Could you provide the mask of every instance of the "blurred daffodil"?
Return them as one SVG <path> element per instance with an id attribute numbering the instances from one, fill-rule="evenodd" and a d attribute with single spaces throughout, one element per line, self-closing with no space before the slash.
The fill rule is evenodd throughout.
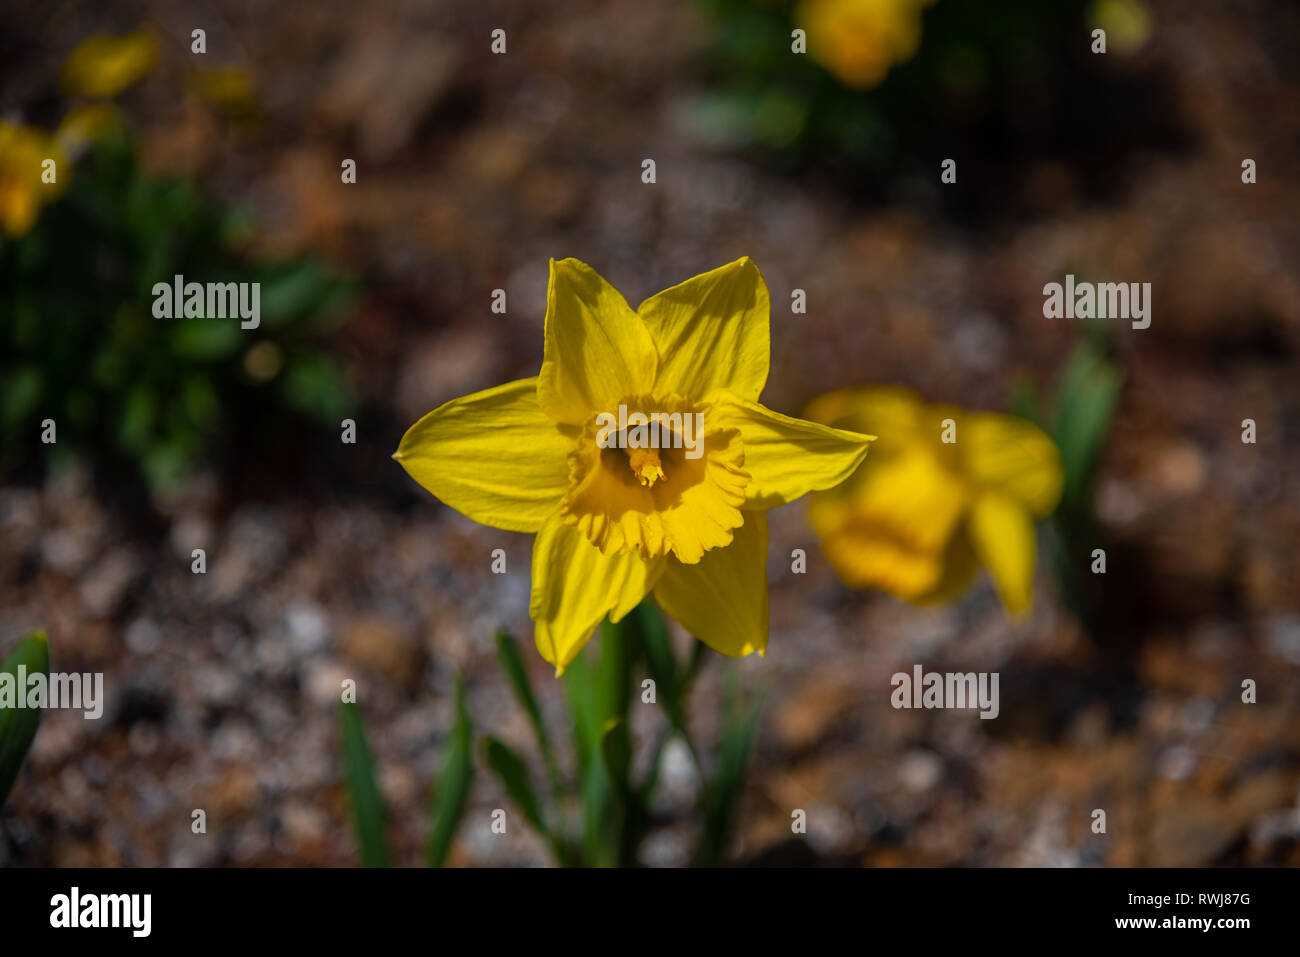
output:
<path id="1" fill-rule="evenodd" d="M 120 127 L 124 120 L 120 112 L 113 104 L 98 103 L 74 108 L 64 118 L 55 133 L 54 140 L 65 154 L 75 158 L 92 145 L 102 141 L 114 130 Z"/>
<path id="2" fill-rule="evenodd" d="M 9 237 L 18 237 L 27 233 L 35 222 L 41 205 L 55 197 L 63 188 L 59 179 L 63 155 L 58 145 L 43 131 L 35 128 L 10 124 L 0 120 L 0 230 Z M 55 182 L 44 182 L 47 159 L 54 161 L 49 173 Z"/>
<path id="3" fill-rule="evenodd" d="M 131 34 L 120 37 L 100 35 L 89 38 L 73 50 L 63 65 L 62 80 L 64 89 L 69 95 L 103 99 L 115 96 L 139 82 L 153 70 L 158 60 L 159 44 L 157 36 L 146 28 Z"/>
<path id="4" fill-rule="evenodd" d="M 805 412 L 808 418 L 840 428 L 873 431 L 881 436 L 866 463 L 845 484 L 810 497 L 809 517 L 830 563 L 849 587 L 878 587 L 917 604 L 946 601 L 964 590 L 982 563 L 989 571 L 1005 609 L 1016 615 L 1030 608 L 1036 556 L 1035 521 L 1050 514 L 1060 499 L 1063 477 L 1060 455 L 1052 440 L 1032 423 L 1011 416 L 926 405 L 907 389 L 882 387 L 840 390 L 817 398 Z"/>
<path id="5" fill-rule="evenodd" d="M 1148 40 L 1152 31 L 1152 17 L 1146 4 L 1141 0 L 1095 0 L 1089 10 L 1089 21 L 1106 32 L 1109 51 L 1122 55 L 1131 55 L 1141 50 Z"/>
<path id="6" fill-rule="evenodd" d="M 921 40 L 921 10 L 933 0 L 801 0 L 794 12 L 794 25 L 806 29 L 809 53 L 844 84 L 857 89 L 869 89 L 878 85 L 892 67 L 906 62 L 915 54 Z"/>
<path id="7" fill-rule="evenodd" d="M 781 415 L 758 403 L 769 369 L 769 296 L 757 266 L 745 257 L 660 292 L 632 310 L 622 296 L 590 267 L 574 259 L 551 263 L 541 374 L 453 400 L 425 416 L 406 433 L 395 456 L 413 478 L 441 500 L 479 522 L 507 530 L 534 532 L 531 609 L 538 651 L 562 673 L 606 615 L 616 622 L 651 592 L 663 609 L 703 642 L 726 656 L 765 651 L 768 634 L 766 509 L 844 480 L 864 459 L 871 437 Z M 700 422 L 693 447 L 677 430 L 655 448 L 639 447 L 626 432 L 612 438 L 601 424 L 620 413 L 668 416 L 667 422 Z"/>
<path id="8" fill-rule="evenodd" d="M 203 99 L 227 114 L 234 116 L 244 116 L 254 112 L 257 105 L 257 88 L 253 75 L 249 70 L 236 66 L 220 66 L 197 71 L 191 76 L 191 84 Z"/>

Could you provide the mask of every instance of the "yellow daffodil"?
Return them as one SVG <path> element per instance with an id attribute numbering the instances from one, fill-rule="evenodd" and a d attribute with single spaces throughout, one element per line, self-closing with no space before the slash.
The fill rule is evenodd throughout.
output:
<path id="1" fill-rule="evenodd" d="M 98 103 L 74 108 L 65 117 L 55 132 L 54 139 L 64 153 L 72 157 L 78 156 L 93 144 L 102 141 L 123 122 L 121 114 L 117 107 L 111 104 Z"/>
<path id="2" fill-rule="evenodd" d="M 197 71 L 191 76 L 191 84 L 202 98 L 227 114 L 241 116 L 253 113 L 257 105 L 257 87 L 253 75 L 249 70 L 236 66 L 221 66 Z"/>
<path id="3" fill-rule="evenodd" d="M 73 50 L 63 65 L 62 80 L 64 89 L 69 95 L 96 98 L 109 98 L 117 95 L 137 83 L 153 70 L 158 60 L 159 42 L 155 34 L 146 29 L 123 37 L 100 35 L 89 38 Z"/>
<path id="4" fill-rule="evenodd" d="M 769 296 L 757 266 L 746 257 L 657 293 L 633 311 L 621 295 L 590 267 L 574 259 L 551 261 L 541 374 L 453 400 L 423 417 L 406 433 L 395 456 L 415 480 L 441 500 L 484 525 L 534 533 L 531 610 L 540 654 L 561 674 L 605 617 L 617 622 L 651 592 L 663 609 L 708 646 L 730 657 L 765 651 L 768 634 L 766 509 L 844 480 L 864 458 L 871 437 L 781 415 L 758 403 L 769 369 Z M 611 435 L 608 424 L 622 413 L 630 423 L 637 412 L 674 425 L 656 447 L 644 448 L 633 427 Z M 683 433 L 693 421 L 700 424 L 693 437 Z"/>
<path id="5" fill-rule="evenodd" d="M 0 228 L 8 237 L 19 237 L 28 232 L 34 223 L 41 205 L 56 196 L 62 190 L 63 155 L 57 144 L 44 132 L 36 128 L 12 125 L 0 120 Z M 43 165 L 47 159 L 54 160 L 53 174 L 56 182 L 43 182 Z"/>
<path id="6" fill-rule="evenodd" d="M 830 563 L 849 587 L 878 587 L 909 601 L 926 604 L 948 600 L 965 589 L 980 564 L 987 567 L 1006 610 L 1016 615 L 1030 608 L 1036 555 L 1035 522 L 1051 513 L 1061 496 L 1063 477 L 1059 452 L 1049 437 L 1028 421 L 1009 416 L 923 404 L 909 389 L 885 387 L 842 390 L 817 398 L 805 412 L 808 418 L 840 428 L 868 429 L 880 435 L 869 460 L 847 481 L 833 490 L 812 495 L 808 515 Z"/>
<path id="7" fill-rule="evenodd" d="M 802 0 L 795 9 L 794 24 L 806 30 L 809 53 L 844 84 L 857 89 L 868 89 L 878 85 L 892 67 L 904 63 L 915 54 L 921 39 L 921 9 L 932 0 Z"/>
<path id="8" fill-rule="evenodd" d="M 1148 40 L 1152 31 L 1152 19 L 1149 9 L 1142 0 L 1095 0 L 1088 12 L 1089 23 L 1104 30 L 1106 34 L 1109 52 L 1125 55 L 1131 55 L 1141 50 Z"/>

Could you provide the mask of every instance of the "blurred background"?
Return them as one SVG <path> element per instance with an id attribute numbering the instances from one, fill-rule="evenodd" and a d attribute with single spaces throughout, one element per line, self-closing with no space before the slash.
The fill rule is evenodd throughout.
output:
<path id="1" fill-rule="evenodd" d="M 765 404 L 794 415 L 818 392 L 855 384 L 907 384 L 931 402 L 1048 416 L 1071 356 L 1090 348 L 1116 384 L 1086 502 L 1087 539 L 1109 556 L 1082 604 L 1067 602 L 1042 549 L 1032 615 L 1009 621 L 986 578 L 953 605 L 923 609 L 838 584 L 797 504 L 771 513 L 771 646 L 738 666 L 742 683 L 767 696 L 729 861 L 745 864 L 946 865 L 1212 865 L 1300 863 L 1300 168 L 1300 8 L 1282 1 L 856 2 L 483 2 L 151 3 L 11 0 L 0 15 L 0 226 L 0 657 L 29 629 L 47 630 L 55 671 L 104 671 L 108 700 L 102 721 L 51 710 L 0 818 L 3 865 L 344 865 L 357 861 L 340 764 L 339 681 L 357 678 L 397 864 L 420 862 L 429 786 L 452 724 L 454 676 L 464 674 L 474 723 L 531 756 L 529 728 L 496 664 L 491 633 L 504 625 L 527 643 L 530 537 L 481 527 L 425 495 L 389 458 L 406 427 L 442 401 L 538 370 L 549 258 L 576 257 L 594 266 L 632 302 L 744 254 L 756 260 L 771 290 L 773 353 Z M 173 276 L 262 282 L 263 326 L 152 318 L 150 286 Z M 1001 716 L 891 709 L 889 676 L 919 662 L 928 670 L 1000 672 Z M 1042 286 L 1064 278 L 1152 283 L 1152 327 L 1044 319 Z M 546 848 L 523 828 L 491 834 L 490 813 L 506 801 L 496 780 L 478 776 L 451 864 L 542 865 Z M 698 777 L 687 754 L 666 754 L 658 827 L 640 854 L 651 865 L 686 864 Z M 59 183 L 27 211 L 23 180 L 4 165 L 21 150 L 20 127 L 60 152 Z M 720 666 L 703 670 L 692 716 L 705 752 L 716 746 Z M 552 725 L 565 722 L 563 687 L 528 647 L 524 659 Z M 94 36 L 145 37 L 124 48 L 76 50 Z M 794 25 L 837 39 L 790 52 Z M 648 739 L 663 717 L 634 707 L 635 730 Z M 191 809 L 207 810 L 208 835 L 191 835 Z M 789 573 L 793 548 L 808 551 L 807 575 Z M 490 574 L 492 549 L 506 549 L 508 575 Z M 1090 833 L 1092 809 L 1107 810 L 1107 835 Z M 44 418 L 57 420 L 57 445 L 39 442 Z M 807 835 L 790 834 L 794 808 L 807 811 Z M 957 160 L 956 184 L 939 183 L 944 158 Z M 1245 678 L 1258 682 L 1258 704 L 1240 703 Z M 192 549 L 206 549 L 207 574 L 191 573 Z M 793 289 L 807 291 L 807 314 L 789 311 Z M 339 441 L 342 418 L 356 421 L 356 444 Z M 1090 52 L 1096 27 L 1107 29 L 1107 53 Z M 507 53 L 490 53 L 495 28 L 506 30 Z M 507 291 L 507 314 L 490 311 L 496 288 Z M 356 160 L 356 184 L 341 183 L 343 160 Z M 656 183 L 641 183 L 644 158 L 656 160 Z"/>

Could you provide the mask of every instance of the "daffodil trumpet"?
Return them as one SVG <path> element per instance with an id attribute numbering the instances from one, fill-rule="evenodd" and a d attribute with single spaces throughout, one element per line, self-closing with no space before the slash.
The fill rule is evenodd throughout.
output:
<path id="1" fill-rule="evenodd" d="M 874 437 L 782 415 L 757 401 L 769 375 L 769 292 L 755 263 L 744 257 L 652 296 L 635 309 L 591 267 L 574 259 L 551 261 L 541 374 L 453 400 L 423 417 L 408 430 L 394 456 L 415 480 L 443 502 L 487 526 L 534 533 L 530 611 L 538 652 L 562 674 L 604 618 L 616 623 L 649 595 L 693 636 L 723 654 L 738 657 L 766 650 L 768 636 L 767 509 L 839 483 L 858 467 Z M 610 417 L 624 405 L 629 429 L 610 429 Z M 657 414 L 657 447 L 648 443 L 652 414 Z"/>

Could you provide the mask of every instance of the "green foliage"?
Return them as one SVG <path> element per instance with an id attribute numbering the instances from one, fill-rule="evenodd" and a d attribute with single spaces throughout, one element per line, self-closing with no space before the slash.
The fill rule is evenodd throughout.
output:
<path id="1" fill-rule="evenodd" d="M 429 867 L 440 867 L 444 865 L 465 810 L 474 772 L 472 753 L 473 727 L 468 711 L 463 679 L 457 677 L 455 696 L 455 721 L 446 743 L 430 802 L 431 823 L 425 859 Z M 377 785 L 372 754 L 367 743 L 360 711 L 356 704 L 344 702 L 340 707 L 343 769 L 350 800 L 361 862 L 366 867 L 386 867 L 391 864 L 385 833 L 383 799 Z M 489 763 L 517 777 L 511 756 L 492 752 Z M 528 795 L 520 795 L 525 802 Z"/>
<path id="2" fill-rule="evenodd" d="M 343 760 L 345 777 L 352 806 L 355 830 L 364 867 L 386 867 L 391 864 L 385 836 L 383 802 L 376 782 L 372 756 L 367 743 L 359 710 L 356 703 L 341 703 L 339 712 L 343 743 Z"/>
<path id="3" fill-rule="evenodd" d="M 537 787 L 526 759 L 499 738 L 487 734 L 479 740 L 480 757 L 526 823 L 542 838 L 559 866 L 635 866 L 641 843 L 656 823 L 652 811 L 665 745 L 679 736 L 694 756 L 697 752 L 687 730 L 686 700 L 705 655 L 705 646 L 697 642 L 689 662 L 676 661 L 663 617 L 651 602 L 644 602 L 620 623 L 603 625 L 601 639 L 569 665 L 564 681 L 572 724 L 575 765 L 569 777 L 561 770 L 551 737 L 513 637 L 500 631 L 494 640 L 509 685 L 528 718 L 550 784 L 549 793 Z M 697 813 L 700 827 L 694 861 L 707 866 L 724 862 L 734 836 L 747 764 L 757 733 L 761 703 L 742 704 L 736 669 L 729 676 L 716 770 L 701 792 Z M 428 866 L 442 867 L 463 817 L 473 778 L 473 729 L 462 679 L 456 682 L 456 720 L 446 742 L 431 802 L 432 824 L 427 853 Z M 346 704 L 340 709 L 344 766 L 362 863 L 384 867 L 390 862 L 384 835 L 383 808 L 357 706 Z M 629 710 L 645 667 L 656 676 L 656 701 L 668 717 L 667 726 L 653 747 L 648 768 L 639 776 L 634 772 Z M 577 823 L 570 817 L 574 797 L 582 810 Z"/>
<path id="4" fill-rule="evenodd" d="M 701 832 L 695 855 L 695 863 L 700 866 L 716 866 L 723 863 L 737 826 L 746 770 L 757 733 L 762 704 L 761 700 L 746 705 L 742 700 L 734 666 L 728 677 L 725 703 L 726 707 L 723 736 L 713 777 L 706 787 L 701 800 Z"/>
<path id="5" fill-rule="evenodd" d="M 924 163 L 928 174 L 938 175 L 938 157 L 951 155 L 951 129 L 977 119 L 987 129 L 1005 121 L 995 105 L 1020 101 L 1032 93 L 1036 102 L 1062 100 L 1071 79 L 1052 51 L 1060 38 L 1083 37 L 1085 0 L 1008 0 L 994 5 L 939 0 L 923 9 L 920 47 L 907 62 L 895 65 L 874 89 L 849 88 L 819 62 L 811 46 L 807 54 L 792 54 L 791 30 L 797 26 L 796 3 L 755 0 L 698 0 L 716 27 L 702 68 L 713 82 L 711 93 L 692 99 L 688 116 L 693 128 L 719 145 L 759 149 L 784 166 L 818 160 L 853 170 L 886 170 L 900 163 Z M 863 43 L 880 42 L 868 34 Z M 945 142 L 947 152 L 935 152 Z"/>
<path id="6" fill-rule="evenodd" d="M 0 807 L 2 807 L 15 781 L 23 761 L 34 739 L 42 712 L 40 708 L 12 708 L 0 707 Z M 39 631 L 20 640 L 0 667 L 0 674 L 10 675 L 16 684 L 20 665 L 25 667 L 25 675 L 44 674 L 48 678 L 50 667 L 49 651 L 46 636 Z M 22 694 L 24 689 L 16 689 Z"/>
<path id="7" fill-rule="evenodd" d="M 618 624 L 605 623 L 599 641 L 572 662 L 564 674 L 565 689 L 573 727 L 573 787 L 582 811 L 576 826 L 568 818 L 568 782 L 555 762 L 551 741 L 513 640 L 503 632 L 497 636 L 498 653 L 520 705 L 527 713 L 552 784 L 550 803 L 541 801 L 523 760 L 499 741 L 488 737 L 483 744 L 486 762 L 529 825 L 547 842 L 557 863 L 563 866 L 630 866 L 636 864 L 640 845 L 655 823 L 652 808 L 665 745 L 677 736 L 696 754 L 687 729 L 685 704 L 706 651 L 698 642 L 689 663 L 676 660 L 663 617 L 651 602 L 644 602 Z M 744 770 L 756 733 L 759 710 L 757 704 L 741 715 L 733 693 L 719 751 L 719 768 L 701 795 L 698 862 L 712 864 L 724 860 L 733 834 Z M 649 767 L 638 777 L 634 769 L 629 710 L 646 668 L 655 681 L 656 704 L 662 708 L 669 722 L 652 750 Z"/>
<path id="8" fill-rule="evenodd" d="M 223 211 L 184 182 L 146 175 L 139 168 L 131 141 L 120 130 L 70 169 L 66 193 L 43 210 L 33 230 L 17 240 L 0 240 L 0 470 L 17 468 L 36 457 L 42 419 L 55 420 L 58 443 L 47 450 L 60 457 L 79 450 L 101 464 L 127 464 L 157 489 L 180 478 L 202 461 L 217 457 L 237 439 L 274 448 L 297 428 L 314 421 L 336 428 L 353 401 L 338 368 L 314 343 L 345 307 L 351 290 L 310 259 L 274 264 L 247 262 L 237 250 L 248 221 L 243 211 Z M 239 318 L 155 318 L 153 287 L 180 274 L 189 282 L 261 282 L 261 322 L 257 329 L 241 330 Z"/>
<path id="9" fill-rule="evenodd" d="M 1082 344 L 1071 357 L 1062 376 L 1051 432 L 1061 450 L 1065 479 L 1062 508 L 1069 513 L 1084 513 L 1099 459 L 1117 407 L 1123 380 L 1118 370 L 1094 340 Z"/>
<path id="10" fill-rule="evenodd" d="M 504 743 L 490 736 L 483 739 L 483 749 L 485 762 L 502 783 L 507 794 L 523 814 L 528 823 L 545 838 L 550 839 L 549 829 L 543 818 L 540 805 L 528 771 L 522 759 Z"/>
<path id="11" fill-rule="evenodd" d="M 1095 634 L 1103 627 L 1099 600 L 1090 566 L 1092 550 L 1103 546 L 1092 514 L 1092 493 L 1096 473 L 1122 392 L 1123 375 L 1108 354 L 1103 332 L 1093 331 L 1075 348 L 1061 376 L 1054 408 L 1044 409 L 1026 384 L 1017 389 L 1012 402 L 1015 412 L 1037 423 L 1049 433 L 1060 450 L 1064 475 L 1063 497 L 1050 522 L 1048 544 L 1050 557 L 1063 599 L 1084 627 Z"/>
<path id="12" fill-rule="evenodd" d="M 563 802 L 564 780 L 557 761 L 553 744 L 514 640 L 507 632 L 500 630 L 494 636 L 499 659 L 516 699 L 524 710 L 532 727 L 547 773 L 552 800 L 557 807 Z"/>
<path id="13" fill-rule="evenodd" d="M 427 851 L 427 864 L 432 867 L 443 867 L 466 807 L 474 773 L 472 753 L 473 727 L 468 711 L 463 679 L 457 677 L 455 699 L 456 719 L 447 741 L 434 788 L 431 804 L 432 823 Z"/>

